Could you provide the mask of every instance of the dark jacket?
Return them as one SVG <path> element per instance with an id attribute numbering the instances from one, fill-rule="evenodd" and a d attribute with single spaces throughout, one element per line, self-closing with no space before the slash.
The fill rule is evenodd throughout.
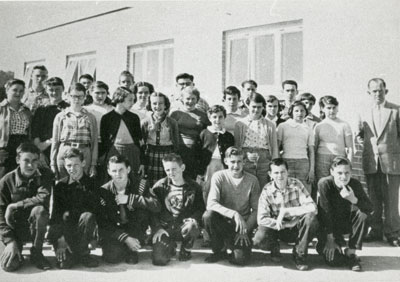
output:
<path id="1" fill-rule="evenodd" d="M 70 177 L 69 176 L 62 179 L 56 184 L 53 190 L 53 195 L 52 214 L 50 220 L 50 228 L 48 236 L 51 242 L 54 243 L 59 238 L 64 235 L 63 230 L 64 221 L 63 218 L 65 213 L 68 212 L 71 220 L 78 222 L 80 215 L 85 212 L 89 212 L 95 214 L 97 213 L 99 200 L 98 199 L 98 190 L 95 184 L 95 180 L 84 174 L 78 183 L 76 182 L 69 184 Z"/>
<path id="2" fill-rule="evenodd" d="M 103 146 L 105 154 L 109 152 L 114 143 L 115 139 L 117 135 L 121 120 L 124 121 L 133 140 L 136 146 L 141 149 L 141 154 L 140 158 L 142 165 L 145 161 L 144 146 L 141 146 L 142 134 L 140 125 L 140 121 L 139 117 L 135 114 L 129 111 L 125 111 L 123 115 L 121 115 L 114 110 L 113 110 L 103 116 L 100 123 L 100 128 L 101 142 Z"/>
<path id="3" fill-rule="evenodd" d="M 129 235 L 121 222 L 120 207 L 116 202 L 115 198 L 118 193 L 112 181 L 110 181 L 103 185 L 99 190 L 99 196 L 100 206 L 97 215 L 97 220 L 99 228 L 100 237 L 111 238 L 123 242 Z M 149 189 L 145 190 L 143 196 L 139 191 L 139 182 L 128 181 L 125 191 L 125 195 L 128 195 L 128 202 L 124 207 L 127 213 L 128 225 L 134 225 L 139 223 L 142 219 L 138 217 L 144 214 L 137 211 L 139 210 L 148 210 L 152 212 L 158 212 L 160 207 L 156 205 L 154 198 L 149 197 Z"/>
<path id="4" fill-rule="evenodd" d="M 212 158 L 213 153 L 217 145 L 218 145 L 222 163 L 225 169 L 227 167 L 224 162 L 225 154 L 226 149 L 234 145 L 234 138 L 232 134 L 226 131 L 224 134 L 218 133 L 213 133 L 207 129 L 205 129 L 200 133 L 201 151 L 202 151 L 200 159 L 200 163 L 199 174 L 204 175 L 210 162 Z"/>
<path id="5" fill-rule="evenodd" d="M 198 224 L 201 224 L 202 216 L 205 210 L 205 206 L 202 194 L 202 187 L 197 183 L 189 178 L 185 178 L 185 184 L 183 185 L 182 198 L 182 204 L 181 211 L 177 216 L 172 214 L 167 206 L 168 202 L 167 196 L 168 197 L 171 190 L 169 177 L 165 177 L 156 182 L 150 191 L 151 195 L 154 199 L 159 212 L 153 214 L 151 226 L 153 233 L 162 228 L 166 229 L 172 226 L 181 226 L 184 219 L 191 218 L 196 220 Z"/>
<path id="6" fill-rule="evenodd" d="M 49 195 L 54 182 L 54 178 L 52 173 L 50 170 L 43 168 L 39 169 L 30 179 L 24 179 L 20 171 L 19 167 L 5 175 L 0 181 L 0 239 L 5 243 L 13 241 L 17 238 L 14 229 L 8 226 L 5 220 L 5 213 L 8 205 L 12 203 L 16 203 L 19 210 L 26 211 L 26 219 L 28 218 L 31 209 L 36 206 L 41 205 L 48 209 L 49 205 Z"/>

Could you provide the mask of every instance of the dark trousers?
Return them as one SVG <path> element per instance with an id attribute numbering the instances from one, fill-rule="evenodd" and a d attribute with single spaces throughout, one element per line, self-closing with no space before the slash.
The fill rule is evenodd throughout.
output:
<path id="1" fill-rule="evenodd" d="M 10 135 L 9 140 L 6 147 L 0 149 L 0 179 L 6 174 L 11 171 L 13 170 L 17 167 L 16 158 L 16 150 L 20 144 L 26 141 L 28 141 L 28 136 L 26 135 Z"/>
<path id="2" fill-rule="evenodd" d="M 355 249 L 362 250 L 362 245 L 363 237 L 366 225 L 366 221 L 367 215 L 359 210 L 350 212 L 348 222 L 336 223 L 333 228 L 334 229 L 333 234 L 336 244 L 342 247 L 346 245 L 343 235 L 345 234 L 349 234 L 349 238 L 348 245 L 349 249 Z M 318 237 L 317 252 L 323 256 L 323 250 L 326 244 L 327 240 L 327 234 L 324 228 L 320 228 L 319 231 Z M 325 260 L 328 265 L 337 266 L 341 265 L 343 261 L 342 255 L 338 252 L 334 255 L 334 260 L 329 262 L 325 258 Z"/>
<path id="3" fill-rule="evenodd" d="M 63 217 L 63 235 L 66 241 L 72 251 L 72 255 L 79 256 L 85 255 L 90 253 L 88 246 L 89 242 L 95 238 L 96 221 L 94 213 L 86 212 L 82 213 L 79 217 L 74 217 L 69 214 L 69 212 L 66 212 Z M 54 248 L 57 249 L 57 241 L 53 241 Z M 49 234 L 49 238 L 51 238 L 52 231 L 50 226 Z"/>
<path id="4" fill-rule="evenodd" d="M 243 265 L 250 260 L 251 253 L 251 244 L 247 246 L 240 246 L 234 244 L 234 240 L 237 234 L 235 231 L 235 222 L 231 219 L 227 218 L 216 212 L 212 211 L 206 211 L 203 215 L 203 220 L 205 229 L 209 233 L 211 242 L 211 248 L 214 253 L 219 253 L 226 247 L 232 250 L 232 262 L 239 265 Z M 251 238 L 252 230 L 248 230 L 248 236 L 251 243 Z"/>
<path id="5" fill-rule="evenodd" d="M 163 235 L 160 241 L 156 242 L 153 246 L 152 259 L 153 264 L 162 266 L 167 264 L 170 260 L 173 255 L 175 255 L 176 241 L 182 241 L 181 249 L 185 249 L 187 250 L 192 248 L 194 243 L 195 239 L 199 236 L 200 232 L 199 228 L 193 226 L 191 230 L 189 230 L 188 234 L 185 238 L 182 236 L 181 229 L 184 224 L 179 225 L 173 224 L 164 229 L 168 232 L 169 236 Z"/>
<path id="6" fill-rule="evenodd" d="M 311 213 L 309 213 L 302 216 L 299 220 L 296 226 L 278 231 L 267 227 L 259 226 L 253 241 L 255 245 L 261 245 L 265 242 L 271 249 L 279 245 L 278 239 L 279 239 L 285 242 L 295 242 L 295 247 L 296 251 L 299 256 L 306 256 L 308 253 L 308 245 L 316 235 L 318 224 L 316 216 Z"/>
<path id="7" fill-rule="evenodd" d="M 382 234 L 382 230 L 387 238 L 396 237 L 400 235 L 399 195 L 400 183 L 400 175 L 383 174 L 380 165 L 378 162 L 378 169 L 377 173 L 371 174 L 366 174 L 366 180 L 368 188 L 368 193 L 373 206 L 374 211 L 373 212 L 369 219 L 369 224 L 374 232 L 378 234 Z M 382 214 L 384 209 L 385 220 L 383 223 Z"/>
<path id="8" fill-rule="evenodd" d="M 14 232 L 17 236 L 16 241 L 18 246 L 21 253 L 24 242 L 32 242 L 32 246 L 39 252 L 42 252 L 42 248 L 45 236 L 46 230 L 47 225 L 49 220 L 49 214 L 47 210 L 42 206 L 36 206 L 29 211 L 25 210 L 16 212 L 14 217 L 16 221 L 15 226 Z M 11 266 L 7 267 L 1 263 L 2 269 L 6 271 L 14 271 L 18 269 L 22 264 L 16 256 L 12 261 Z M 0 244 L 0 254 L 4 252 L 5 245 L 2 241 Z"/>
<path id="9" fill-rule="evenodd" d="M 185 165 L 185 168 L 184 175 L 190 178 L 195 180 L 196 179 L 199 166 L 199 156 L 200 150 L 199 145 L 195 144 L 190 147 L 184 144 L 180 144 L 178 152 L 181 157 Z"/>

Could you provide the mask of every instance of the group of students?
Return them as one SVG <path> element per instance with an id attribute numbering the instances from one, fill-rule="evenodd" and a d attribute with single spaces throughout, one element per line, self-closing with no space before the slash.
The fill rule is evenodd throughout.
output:
<path id="1" fill-rule="evenodd" d="M 226 258 L 233 264 L 242 265 L 248 263 L 253 245 L 271 251 L 272 260 L 278 262 L 280 258 L 279 240 L 295 242 L 293 258 L 298 270 L 308 270 L 307 252 L 310 241 L 318 236 L 317 250 L 329 265 L 348 265 L 352 270 L 361 271 L 361 264 L 354 251 L 361 249 L 364 236 L 379 240 L 377 234 L 367 234 L 367 219 L 371 214 L 378 221 L 379 197 L 368 198 L 359 181 L 351 177 L 353 137 L 349 124 L 337 117 L 338 100 L 330 95 L 319 100 L 323 120 L 310 113 L 317 100 L 311 93 L 298 94 L 296 81 L 289 80 L 282 83 L 285 102 L 283 110 L 277 97 L 258 94 L 256 81 L 243 81 L 242 92 L 235 86 L 228 86 L 223 93 L 223 104 L 210 107 L 194 84 L 194 77 L 186 72 L 176 77 L 177 94 L 168 97 L 146 82 L 134 82 L 133 76 L 127 71 L 121 73 L 118 86 L 110 100 L 108 85 L 87 75 L 80 76 L 79 82 L 71 86 L 67 95 L 68 103 L 63 100 L 64 85 L 59 77 L 48 78 L 45 66 L 35 66 L 32 73 L 33 86 L 24 95 L 25 83 L 15 78 L 6 83 L 7 98 L 0 104 L 0 234 L 3 250 L 0 259 L 2 269 L 13 272 L 23 264 L 22 245 L 32 239 L 31 260 L 39 269 L 49 269 L 51 265 L 41 252 L 45 234 L 54 247 L 58 268 L 69 269 L 79 262 L 88 267 L 97 267 L 98 261 L 90 256 L 90 251 L 100 242 L 105 262 L 115 263 L 123 261 L 134 264 L 138 262 L 138 252 L 150 231 L 153 265 L 166 265 L 176 251 L 176 241 L 182 241 L 178 260 L 190 260 L 193 243 L 200 233 L 211 244 L 212 254 L 205 259 L 212 263 Z M 381 197 L 380 210 L 384 201 L 386 218 L 385 235 L 390 243 L 397 246 L 400 228 L 397 224 L 398 211 L 388 213 L 387 200 Z M 382 79 L 373 79 L 368 84 L 372 96 L 376 87 L 379 95 L 388 93 Z M 398 122 L 396 145 L 400 147 L 399 107 L 393 109 L 393 122 Z M 364 140 L 370 128 L 360 123 Z M 376 173 L 385 174 L 382 163 L 378 162 Z M 390 199 L 390 205 L 398 204 L 398 200 Z M 343 234 L 350 234 L 347 244 Z"/>

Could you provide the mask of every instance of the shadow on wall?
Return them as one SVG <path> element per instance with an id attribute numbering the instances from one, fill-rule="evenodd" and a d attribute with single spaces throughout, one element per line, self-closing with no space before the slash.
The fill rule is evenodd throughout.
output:
<path id="1" fill-rule="evenodd" d="M 14 78 L 14 72 L 8 71 L 4 71 L 0 70 L 0 102 L 6 98 L 6 95 L 4 86 L 6 82 L 10 79 Z"/>

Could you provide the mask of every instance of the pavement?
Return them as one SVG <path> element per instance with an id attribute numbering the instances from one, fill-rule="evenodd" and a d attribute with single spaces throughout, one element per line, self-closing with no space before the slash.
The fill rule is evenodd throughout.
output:
<path id="1" fill-rule="evenodd" d="M 248 265 L 243 267 L 234 266 L 225 261 L 209 264 L 204 262 L 205 257 L 211 253 L 210 249 L 201 247 L 201 240 L 195 243 L 191 261 L 181 262 L 175 258 L 166 266 L 153 266 L 151 262 L 151 247 L 146 247 L 139 252 L 139 263 L 135 265 L 130 265 L 123 263 L 114 265 L 108 264 L 101 260 L 101 248 L 97 249 L 91 253 L 101 262 L 98 268 L 89 269 L 82 266 L 69 270 L 59 270 L 55 268 L 47 271 L 38 270 L 27 259 L 24 266 L 17 273 L 8 273 L 0 270 L 0 282 L 16 281 L 21 282 L 44 282 L 48 281 L 55 282 L 80 282 L 103 281 L 112 282 L 116 281 L 153 282 L 222 282 L 227 281 L 231 282 L 274 281 L 287 281 L 296 282 L 305 281 L 309 282 L 318 281 L 338 281 L 342 282 L 346 281 L 400 282 L 400 248 L 390 247 L 386 242 L 367 243 L 363 246 L 363 250 L 358 252 L 363 268 L 363 272 L 353 272 L 346 268 L 332 268 L 325 265 L 323 259 L 317 255 L 315 248 L 310 248 L 308 261 L 310 270 L 302 272 L 297 270 L 293 262 L 291 253 L 292 247 L 281 242 L 282 262 L 278 263 L 272 262 L 268 252 L 257 250 L 253 250 L 252 258 Z M 55 266 L 55 257 L 51 246 L 44 245 L 44 254 Z M 23 255 L 29 255 L 29 245 L 24 247 Z"/>

